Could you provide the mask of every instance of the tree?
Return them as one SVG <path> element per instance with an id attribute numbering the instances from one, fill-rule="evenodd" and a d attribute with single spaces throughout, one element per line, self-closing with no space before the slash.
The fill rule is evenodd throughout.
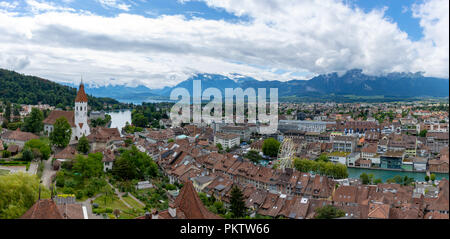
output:
<path id="1" fill-rule="evenodd" d="M 69 123 L 65 117 L 61 117 L 56 120 L 56 121 L 54 125 L 54 128 L 50 135 L 50 140 L 52 144 L 57 146 L 60 147 L 65 147 L 69 144 L 71 137 L 72 131 L 71 127 Z"/>
<path id="2" fill-rule="evenodd" d="M 231 193 L 230 204 L 230 209 L 232 213 L 234 218 L 237 218 L 244 217 L 246 213 L 246 208 L 244 198 L 241 190 L 236 186 L 235 185 L 232 189 Z"/>
<path id="3" fill-rule="evenodd" d="M 75 159 L 75 162 L 73 166 L 73 171 L 81 174 L 83 178 L 87 178 L 96 177 L 100 176 L 102 174 L 103 166 L 102 160 L 103 156 L 101 152 L 97 152 L 99 153 L 92 153 L 90 154 L 86 157 L 81 155 L 77 155 Z"/>
<path id="4" fill-rule="evenodd" d="M 316 161 L 329 162 L 330 161 L 327 155 L 325 154 L 321 154 L 316 160 Z"/>
<path id="5" fill-rule="evenodd" d="M 327 205 L 316 209 L 315 212 L 316 212 L 315 219 L 330 219 L 337 218 L 345 216 L 345 211 L 342 210 L 335 207 L 331 205 Z"/>
<path id="6" fill-rule="evenodd" d="M 219 150 L 220 151 L 224 150 L 223 149 L 223 146 L 219 143 L 217 143 L 216 146 Z"/>
<path id="7" fill-rule="evenodd" d="M 7 101 L 6 106 L 4 117 L 6 121 L 6 122 L 10 122 L 11 116 L 11 104 L 12 103 L 8 102 Z"/>
<path id="8" fill-rule="evenodd" d="M 35 175 L 30 175 L 26 173 L 18 172 L 20 173 L 8 174 L 0 176 L 0 219 L 12 219 L 21 217 L 38 199 L 39 195 L 39 178 Z M 48 198 L 50 197 L 50 193 L 48 189 L 41 185 L 41 199 Z"/>
<path id="9" fill-rule="evenodd" d="M 9 158 L 11 156 L 11 152 L 7 150 L 3 150 L 2 153 L 2 157 L 5 158 Z"/>
<path id="10" fill-rule="evenodd" d="M 38 139 L 34 139 L 27 141 L 25 144 L 25 148 L 29 148 L 34 151 L 35 150 L 39 150 L 40 154 L 40 158 L 43 160 L 47 160 L 50 157 L 51 153 L 51 149 L 49 144 L 46 140 Z M 35 159 L 37 157 L 36 153 L 35 155 Z"/>
<path id="11" fill-rule="evenodd" d="M 425 181 L 427 182 L 431 179 L 430 178 L 427 174 L 425 177 Z"/>
<path id="12" fill-rule="evenodd" d="M 275 157 L 277 156 L 280 145 L 280 142 L 273 138 L 267 138 L 269 139 L 265 139 L 263 143 L 262 148 L 264 154 L 271 157 Z"/>
<path id="13" fill-rule="evenodd" d="M 360 176 L 360 178 L 362 182 L 362 184 L 366 185 L 370 183 L 370 181 L 369 177 L 366 173 L 362 173 Z"/>
<path id="14" fill-rule="evenodd" d="M 382 179 L 380 178 L 376 178 L 378 179 L 375 179 L 373 183 L 376 184 L 374 185 L 381 184 L 382 183 Z"/>
<path id="15" fill-rule="evenodd" d="M 115 162 L 113 166 L 112 172 L 115 177 L 121 179 L 125 180 L 138 179 L 144 179 L 150 177 L 152 178 L 158 176 L 158 167 L 154 161 L 145 153 L 138 150 L 136 146 L 132 146 L 132 148 L 128 150 L 124 150 L 119 157 Z"/>
<path id="16" fill-rule="evenodd" d="M 254 150 L 249 150 L 251 151 L 247 151 L 249 152 L 243 156 L 247 158 L 251 161 L 255 163 L 257 163 L 261 160 L 263 160 L 262 156 L 256 151 Z"/>
<path id="17" fill-rule="evenodd" d="M 20 110 L 21 106 L 18 104 L 14 104 L 13 111 L 13 115 L 16 116 L 20 116 Z"/>
<path id="18" fill-rule="evenodd" d="M 23 131 L 30 132 L 37 134 L 44 130 L 44 126 L 43 122 L 44 118 L 44 115 L 42 111 L 40 109 L 36 108 L 32 108 L 32 110 L 29 116 L 24 119 Z"/>
<path id="19" fill-rule="evenodd" d="M 77 149 L 78 151 L 83 153 L 84 154 L 88 153 L 90 149 L 90 147 L 89 142 L 86 136 L 84 135 L 79 139 Z"/>
<path id="20" fill-rule="evenodd" d="M 426 129 L 422 130 L 421 130 L 419 134 L 420 137 L 426 137 L 427 131 Z"/>
<path id="21" fill-rule="evenodd" d="M 303 172 L 314 172 L 319 174 L 329 176 L 337 179 L 346 178 L 348 177 L 348 173 L 346 165 L 338 163 L 335 164 L 331 162 L 317 161 L 305 159 L 301 159 L 295 158 L 294 161 L 294 166 L 298 171 Z"/>
<path id="22" fill-rule="evenodd" d="M 430 178 L 433 183 L 436 179 L 436 176 L 433 172 L 431 175 L 430 173 Z"/>
<path id="23" fill-rule="evenodd" d="M 25 148 L 22 153 L 22 160 L 25 161 L 32 161 L 34 157 L 33 158 L 33 153 L 29 148 Z"/>
<path id="24" fill-rule="evenodd" d="M 145 127 L 149 124 L 148 119 L 144 114 L 136 112 L 137 113 L 132 114 L 132 124 L 139 127 Z"/>

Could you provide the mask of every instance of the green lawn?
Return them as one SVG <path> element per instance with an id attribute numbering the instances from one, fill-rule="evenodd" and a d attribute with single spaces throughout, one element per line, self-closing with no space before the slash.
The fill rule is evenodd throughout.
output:
<path id="1" fill-rule="evenodd" d="M 122 197 L 124 201 L 134 208 L 138 209 L 142 209 L 145 207 L 143 206 L 131 197 L 127 196 L 124 196 Z"/>
<path id="2" fill-rule="evenodd" d="M 102 195 L 94 200 L 94 203 L 97 203 L 99 206 L 99 208 L 110 208 L 113 210 L 118 209 L 121 211 L 119 219 L 133 219 L 141 215 L 145 212 L 142 206 L 139 204 L 133 199 L 129 197 L 125 197 L 124 199 L 129 205 L 133 207 L 134 208 L 129 208 L 120 200 L 118 196 L 114 195 L 115 196 L 108 196 L 106 199 L 106 204 L 105 201 L 105 195 Z M 112 213 L 108 213 L 108 216 L 113 215 Z"/>

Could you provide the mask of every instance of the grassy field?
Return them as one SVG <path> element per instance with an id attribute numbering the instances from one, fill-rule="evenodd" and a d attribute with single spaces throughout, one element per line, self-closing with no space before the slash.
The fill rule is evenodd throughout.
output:
<path id="1" fill-rule="evenodd" d="M 134 208 L 138 209 L 142 209 L 145 207 L 143 206 L 135 200 L 132 198 L 128 196 L 124 196 L 122 197 L 125 202 Z"/>
<path id="2" fill-rule="evenodd" d="M 115 195 L 106 197 L 106 203 L 105 200 L 105 196 L 103 195 L 94 200 L 94 203 L 97 203 L 99 206 L 99 208 L 109 208 L 113 210 L 118 209 L 121 211 L 119 218 L 120 219 L 132 219 L 137 217 L 141 215 L 145 212 L 143 208 L 140 204 L 130 197 L 125 197 L 124 199 L 129 205 L 133 207 L 134 208 L 129 208 L 120 200 L 118 196 Z M 114 214 L 112 213 L 108 213 L 108 217 L 109 217 Z"/>
<path id="3" fill-rule="evenodd" d="M 5 175 L 9 173 L 9 170 L 0 169 L 0 176 L 3 175 Z"/>

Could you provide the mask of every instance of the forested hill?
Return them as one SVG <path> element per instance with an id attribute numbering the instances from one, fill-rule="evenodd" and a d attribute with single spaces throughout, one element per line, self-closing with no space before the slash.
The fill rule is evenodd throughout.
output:
<path id="1" fill-rule="evenodd" d="M 0 69 L 0 101 L 8 101 L 12 103 L 25 104 L 36 104 L 40 103 L 60 107 L 64 107 L 68 106 L 73 107 L 77 91 L 77 89 L 72 87 L 66 86 L 44 79 L 38 77 L 25 75 L 12 71 Z M 105 103 L 115 109 L 120 108 L 125 108 L 125 105 L 112 98 L 103 98 L 93 97 L 88 95 L 89 105 L 92 109 L 96 110 L 103 109 L 104 103 Z"/>

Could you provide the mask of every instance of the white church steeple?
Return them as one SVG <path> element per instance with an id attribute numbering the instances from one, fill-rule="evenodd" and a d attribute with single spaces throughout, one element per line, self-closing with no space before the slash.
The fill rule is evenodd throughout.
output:
<path id="1" fill-rule="evenodd" d="M 88 109 L 88 99 L 84 89 L 84 84 L 82 79 L 79 88 L 75 101 L 75 119 L 76 131 L 75 135 L 78 139 L 83 135 L 87 136 L 90 134 L 90 130 L 88 124 L 88 115 L 87 117 Z"/>

